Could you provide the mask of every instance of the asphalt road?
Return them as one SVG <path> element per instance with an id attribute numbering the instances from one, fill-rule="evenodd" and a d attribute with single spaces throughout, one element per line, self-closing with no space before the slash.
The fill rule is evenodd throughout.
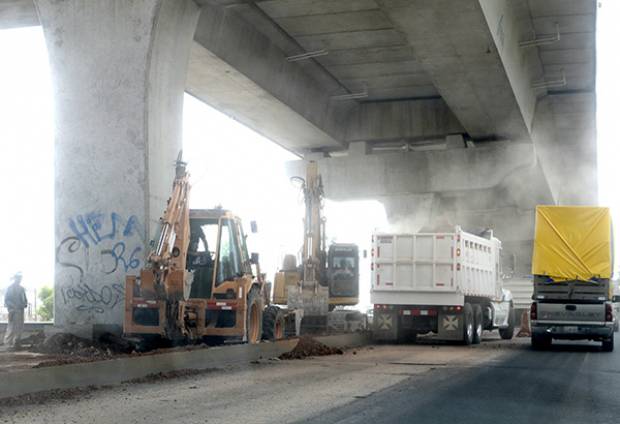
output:
<path id="1" fill-rule="evenodd" d="M 0 423 L 156 423 L 165 422 L 194 423 L 232 422 L 257 423 L 291 422 L 350 423 L 366 422 L 387 423 L 417 422 L 424 423 L 620 423 L 620 351 L 604 354 L 596 344 L 572 344 L 556 345 L 548 353 L 530 350 L 528 338 L 509 341 L 491 340 L 472 347 L 441 345 L 383 345 L 348 351 L 343 355 L 291 361 L 262 360 L 256 363 L 216 370 L 205 374 L 167 380 L 151 381 L 40 399 L 34 398 L 20 404 L 0 404 Z"/>
<path id="2" fill-rule="evenodd" d="M 533 351 L 526 345 L 519 346 L 515 353 L 500 360 L 471 367 L 459 367 L 439 369 L 420 378 L 412 378 L 374 394 L 370 397 L 353 402 L 343 407 L 321 412 L 302 422 L 311 423 L 406 423 L 537 423 L 620 423 L 620 348 L 612 353 L 602 353 L 597 343 L 573 342 L 555 342 L 554 346 L 548 351 L 541 352 Z"/>

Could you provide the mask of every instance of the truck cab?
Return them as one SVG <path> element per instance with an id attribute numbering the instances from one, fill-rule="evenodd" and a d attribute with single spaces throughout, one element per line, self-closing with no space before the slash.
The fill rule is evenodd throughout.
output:
<path id="1" fill-rule="evenodd" d="M 534 276 L 534 301 L 530 309 L 532 333 L 532 346 L 536 349 L 548 348 L 551 344 L 553 339 L 602 341 L 603 351 L 612 351 L 614 343 L 614 333 L 617 326 L 617 319 L 613 304 L 618 302 L 617 296 L 610 296 L 610 281 L 606 279 L 585 282 L 576 280 L 560 282 L 556 282 L 547 277 L 541 276 Z"/>

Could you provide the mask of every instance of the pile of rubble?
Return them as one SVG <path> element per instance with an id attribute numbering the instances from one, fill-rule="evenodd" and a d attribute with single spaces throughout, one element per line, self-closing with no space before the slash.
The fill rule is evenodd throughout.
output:
<path id="1" fill-rule="evenodd" d="M 43 362 L 37 366 L 48 366 L 79 362 L 87 362 L 111 358 L 120 355 L 133 353 L 135 349 L 135 345 L 117 336 L 107 333 L 100 336 L 98 340 L 90 340 L 66 333 L 58 333 L 46 338 L 42 331 L 21 340 L 20 345 L 20 350 L 43 354 L 57 359 Z"/>
<path id="2" fill-rule="evenodd" d="M 322 343 L 321 343 L 309 336 L 302 336 L 294 349 L 289 352 L 280 355 L 279 359 L 302 359 L 314 356 L 323 356 L 337 354 L 343 355 L 342 349 L 330 347 Z"/>

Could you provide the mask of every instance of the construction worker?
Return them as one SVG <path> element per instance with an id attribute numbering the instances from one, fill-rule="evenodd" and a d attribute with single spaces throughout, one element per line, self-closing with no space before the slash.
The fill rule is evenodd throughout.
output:
<path id="1" fill-rule="evenodd" d="M 19 343 L 23 329 L 24 319 L 24 309 L 27 307 L 28 303 L 25 290 L 21 285 L 22 275 L 20 271 L 12 277 L 12 282 L 5 292 L 4 304 L 8 311 L 8 323 L 4 340 L 4 343 L 10 348 L 15 348 Z"/>

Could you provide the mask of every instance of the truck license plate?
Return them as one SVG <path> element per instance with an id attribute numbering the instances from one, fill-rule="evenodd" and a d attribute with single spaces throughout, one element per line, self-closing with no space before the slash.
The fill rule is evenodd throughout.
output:
<path id="1" fill-rule="evenodd" d="M 567 333 L 577 333 L 578 331 L 578 327 L 574 326 L 565 326 L 567 327 L 563 327 L 564 332 Z"/>

